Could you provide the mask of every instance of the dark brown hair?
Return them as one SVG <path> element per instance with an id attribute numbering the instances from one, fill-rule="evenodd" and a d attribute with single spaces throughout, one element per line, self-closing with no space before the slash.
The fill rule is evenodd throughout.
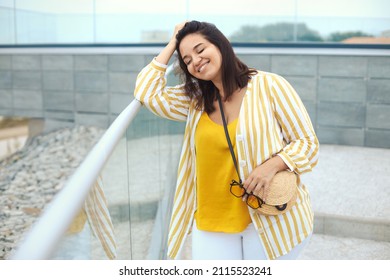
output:
<path id="1" fill-rule="evenodd" d="M 218 48 L 222 56 L 222 80 L 225 97 L 225 100 L 229 100 L 235 90 L 239 88 L 243 88 L 247 85 L 251 75 L 255 74 L 257 70 L 251 69 L 237 58 L 229 41 L 215 25 L 205 22 L 191 21 L 186 23 L 176 36 L 176 49 L 178 56 L 179 63 L 184 79 L 186 93 L 192 98 L 196 98 L 196 109 L 200 110 L 204 109 L 208 114 L 214 111 L 213 101 L 216 99 L 216 94 L 219 94 L 217 89 L 211 81 L 200 80 L 191 75 L 188 70 L 186 65 L 183 60 L 179 48 L 180 44 L 184 37 L 190 34 L 197 33 L 201 35 L 212 44 Z"/>

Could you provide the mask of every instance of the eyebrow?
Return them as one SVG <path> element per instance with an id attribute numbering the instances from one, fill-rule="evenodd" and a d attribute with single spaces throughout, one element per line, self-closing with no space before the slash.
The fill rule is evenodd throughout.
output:
<path id="1" fill-rule="evenodd" d="M 197 49 L 200 45 L 205 44 L 202 42 L 198 44 L 193 47 L 193 50 Z M 187 56 L 186 54 L 183 58 L 182 56 L 182 60 L 184 60 Z"/>

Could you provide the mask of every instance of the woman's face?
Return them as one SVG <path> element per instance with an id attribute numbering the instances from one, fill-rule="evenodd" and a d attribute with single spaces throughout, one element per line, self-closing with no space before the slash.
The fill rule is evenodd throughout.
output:
<path id="1" fill-rule="evenodd" d="M 191 75 L 198 79 L 220 83 L 221 81 L 221 75 L 222 57 L 221 53 L 217 47 L 211 43 L 200 34 L 196 33 L 188 35 L 184 37 L 180 43 L 179 48 L 182 58 L 187 67 L 188 70 Z"/>

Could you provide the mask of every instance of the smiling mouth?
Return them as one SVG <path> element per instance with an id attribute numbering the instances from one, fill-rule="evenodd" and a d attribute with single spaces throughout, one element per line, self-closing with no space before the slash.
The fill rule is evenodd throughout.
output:
<path id="1" fill-rule="evenodd" d="M 202 65 L 202 66 L 198 68 L 198 73 L 200 73 L 204 68 L 208 63 L 209 65 L 209 62 L 207 62 Z"/>

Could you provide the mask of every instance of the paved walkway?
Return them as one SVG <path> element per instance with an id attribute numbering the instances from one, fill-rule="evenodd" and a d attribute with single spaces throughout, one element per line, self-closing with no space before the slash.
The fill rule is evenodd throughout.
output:
<path id="1" fill-rule="evenodd" d="M 340 237 L 332 235 L 314 234 L 309 242 L 308 246 L 304 249 L 299 258 L 301 260 L 390 260 L 390 242 L 376 241 L 365 239 L 361 239 L 349 237 Z"/>
<path id="2" fill-rule="evenodd" d="M 390 149 L 326 145 L 322 145 L 321 150 L 319 164 L 312 172 L 303 176 L 303 180 L 310 190 L 315 216 L 315 233 L 310 243 L 301 256 L 302 259 L 390 259 Z"/>
<path id="3" fill-rule="evenodd" d="M 320 152 L 320 159 L 318 164 L 311 173 L 304 174 L 302 178 L 310 191 L 315 212 L 359 218 L 378 219 L 383 219 L 390 220 L 390 149 L 383 149 L 345 146 L 321 145 Z"/>

